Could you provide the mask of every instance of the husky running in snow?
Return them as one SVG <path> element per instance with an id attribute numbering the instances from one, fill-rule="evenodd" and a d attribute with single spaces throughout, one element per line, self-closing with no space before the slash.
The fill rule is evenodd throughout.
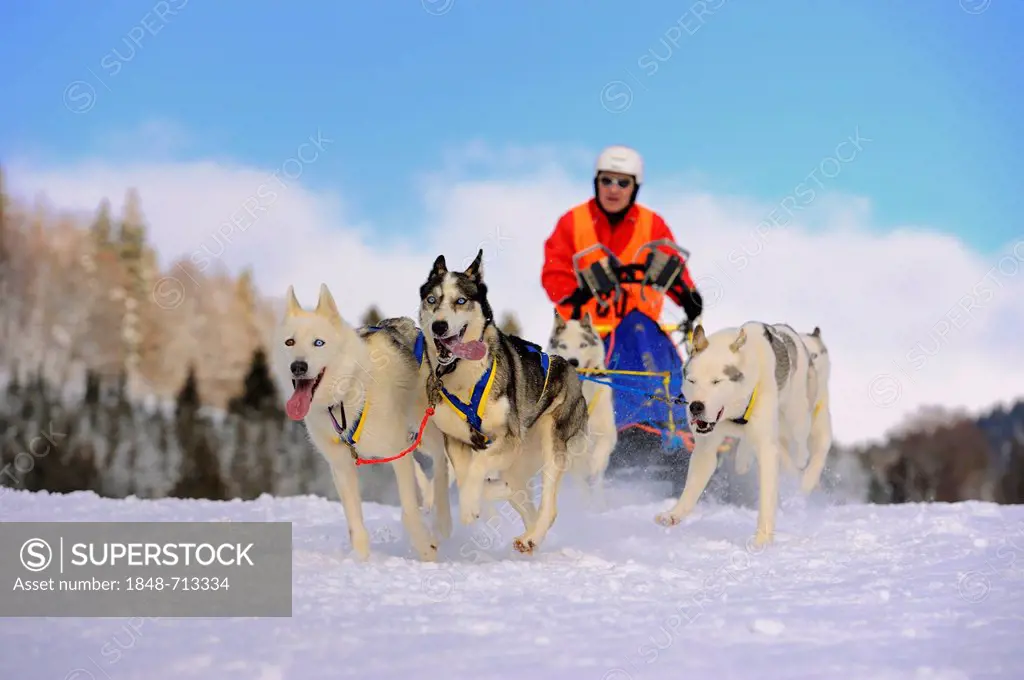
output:
<path id="1" fill-rule="evenodd" d="M 344 321 L 327 286 L 321 285 L 318 303 L 314 311 L 303 310 L 289 286 L 286 313 L 276 329 L 273 353 L 273 369 L 281 385 L 292 384 L 295 390 L 287 401 L 286 412 L 294 420 L 304 420 L 310 439 L 330 465 L 335 486 L 345 513 L 353 549 L 359 558 L 367 559 L 370 551 L 370 539 L 363 518 L 355 458 L 384 458 L 396 455 L 411 446 L 410 433 L 418 430 L 424 411 L 419 408 L 423 382 L 416 341 L 420 335 L 412 318 L 387 319 L 375 327 L 354 328 Z M 421 518 L 417 497 L 416 463 L 411 453 L 389 463 L 395 472 L 402 510 L 402 520 L 415 550 L 423 561 L 435 561 L 438 547 Z M 448 471 L 440 445 L 432 449 L 426 436 L 421 447 L 435 461 L 435 485 L 443 486 L 445 493 L 436 494 L 435 529 L 446 539 L 451 531 L 450 509 L 447 504 Z"/>
<path id="2" fill-rule="evenodd" d="M 798 465 L 805 466 L 810 456 L 809 445 L 822 463 L 827 447 L 819 454 L 823 441 L 816 433 L 824 431 L 815 423 L 829 418 L 827 400 L 821 402 L 818 372 L 803 337 L 787 325 L 749 322 L 738 328 L 725 328 L 706 337 L 702 324 L 695 328 L 691 344 L 691 354 L 684 367 L 683 395 L 688 403 L 688 415 L 695 442 L 683 491 L 669 512 L 657 514 L 656 521 L 667 526 L 675 525 L 692 511 L 716 468 L 718 449 L 726 435 L 738 439 L 740 447 L 749 446 L 757 457 L 759 474 L 759 507 L 755 544 L 761 547 L 773 541 L 778 500 L 778 472 L 791 448 L 795 448 Z M 810 465 L 805 470 L 804 489 L 818 482 Z"/>
<path id="3" fill-rule="evenodd" d="M 545 354 L 538 345 L 502 332 L 495 324 L 482 271 L 482 249 L 464 272 L 449 271 L 443 255 L 437 257 L 420 291 L 419 325 L 426 337 L 426 359 L 430 372 L 426 392 L 439 400 L 432 421 L 441 432 L 458 482 L 461 520 L 467 525 L 480 518 L 482 500 L 509 500 L 523 519 L 526 531 L 513 541 L 518 552 L 530 553 L 541 544 L 557 516 L 557 495 L 564 471 L 568 468 L 571 456 L 580 454 L 587 446 L 587 408 L 579 378 L 571 365 L 563 357 Z M 534 506 L 528 485 L 536 473 L 543 472 L 540 510 Z M 500 473 L 500 480 L 488 481 L 488 473 Z"/>
<path id="4" fill-rule="evenodd" d="M 791 452 L 784 448 L 782 462 L 789 473 L 794 474 L 802 472 L 801 493 L 808 494 L 816 488 L 819 483 L 832 442 L 832 429 L 829 398 L 830 361 L 827 348 L 822 340 L 820 327 L 816 326 L 811 333 L 800 333 L 801 337 L 810 354 L 810 360 L 815 369 L 808 392 L 815 403 L 809 445 L 810 461 L 793 461 Z M 735 468 L 737 473 L 743 475 L 748 473 L 753 462 L 754 453 L 749 442 L 741 441 L 736 451 Z"/>
<path id="5" fill-rule="evenodd" d="M 583 470 L 590 490 L 599 503 L 603 502 L 604 476 L 612 453 L 618 441 L 618 435 L 614 412 L 613 391 L 610 385 L 584 379 L 582 389 L 588 410 L 589 448 L 584 457 L 573 460 L 582 463 L 571 466 L 574 473 Z M 554 326 L 549 342 L 549 352 L 564 357 L 575 369 L 598 370 L 606 368 L 604 344 L 594 327 L 589 312 L 580 320 L 565 320 L 556 309 L 554 315 Z"/>

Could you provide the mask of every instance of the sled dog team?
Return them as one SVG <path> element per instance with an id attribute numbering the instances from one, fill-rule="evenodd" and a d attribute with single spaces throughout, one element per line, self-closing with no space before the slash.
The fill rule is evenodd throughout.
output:
<path id="1" fill-rule="evenodd" d="M 512 542 L 520 553 L 532 553 L 544 540 L 557 517 L 557 497 L 565 472 L 577 475 L 600 495 L 604 472 L 617 440 L 611 386 L 581 379 L 577 369 L 604 369 L 604 346 L 589 317 L 565 322 L 556 312 L 548 349 L 501 331 L 496 324 L 484 277 L 481 250 L 465 271 L 449 271 L 443 255 L 438 256 L 420 289 L 419 319 L 390 318 L 375 326 L 354 327 L 343 319 L 327 286 L 322 284 L 314 311 L 304 309 L 289 286 L 285 314 L 277 328 L 272 355 L 276 379 L 295 388 L 285 407 L 290 418 L 304 421 L 310 439 L 328 462 L 347 521 L 354 554 L 365 560 L 370 554 L 370 540 L 363 518 L 356 463 L 361 459 L 392 458 L 404 526 L 421 560 L 436 561 L 439 538 L 450 538 L 452 527 L 449 484 L 456 483 L 461 521 L 467 525 L 480 518 L 483 504 L 506 499 L 521 517 L 526 530 Z M 807 494 L 817 486 L 832 439 L 828 393 L 830 361 L 818 327 L 804 335 L 784 324 L 749 323 L 708 334 L 699 322 L 688 342 L 682 392 L 695 442 L 684 488 L 675 506 L 654 518 L 665 527 L 677 524 L 693 510 L 717 466 L 718 451 L 725 437 L 739 439 L 735 469 L 745 473 L 756 456 L 759 474 L 759 505 L 755 542 L 763 546 L 773 539 L 780 467 L 802 472 L 801 490 Z M 416 447 L 432 459 L 434 474 L 429 483 L 412 454 L 395 456 Z M 433 511 L 433 531 L 427 528 L 420 510 L 420 496 Z M 541 474 L 539 506 L 534 503 L 530 481 Z"/>

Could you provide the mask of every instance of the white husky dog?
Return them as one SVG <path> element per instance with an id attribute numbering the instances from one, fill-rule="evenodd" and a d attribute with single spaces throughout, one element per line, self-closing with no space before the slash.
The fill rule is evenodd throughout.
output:
<path id="1" fill-rule="evenodd" d="M 276 329 L 273 352 L 273 369 L 281 385 L 293 384 L 294 392 L 287 402 L 287 413 L 292 419 L 304 421 L 311 441 L 330 464 L 335 485 L 344 510 L 354 551 L 361 560 L 370 557 L 370 539 L 363 520 L 356 464 L 357 458 L 384 458 L 399 454 L 410 446 L 410 432 L 417 432 L 424 411 L 417 409 L 423 389 L 419 362 L 415 352 L 418 330 L 411 318 L 387 319 L 375 328 L 355 328 L 344 322 L 326 285 L 321 285 L 318 303 L 313 312 L 302 309 L 290 285 L 284 317 Z M 436 561 L 437 545 L 421 518 L 417 501 L 416 463 L 411 453 L 391 462 L 396 477 L 404 526 L 419 557 L 426 561 Z M 446 492 L 435 497 L 437 530 L 442 537 L 450 536 L 451 521 Z M 447 491 L 448 477 L 443 448 L 433 447 L 427 452 L 435 462 L 435 483 Z"/>
<path id="2" fill-rule="evenodd" d="M 683 395 L 688 405 L 688 414 L 695 442 L 683 491 L 671 510 L 656 515 L 656 521 L 667 526 L 675 525 L 692 511 L 716 468 L 718 448 L 727 435 L 740 440 L 740 446 L 751 446 L 758 461 L 759 479 L 759 510 L 754 544 L 761 546 L 773 542 L 778 499 L 778 476 L 783 457 L 795 446 L 797 461 L 807 461 L 810 456 L 808 449 L 818 396 L 817 372 L 801 335 L 785 324 L 770 325 L 750 321 L 739 328 L 726 328 L 707 337 L 701 324 L 694 329 L 690 356 L 684 367 Z"/>
<path id="3" fill-rule="evenodd" d="M 829 396 L 830 361 L 827 347 L 822 340 L 820 327 L 816 326 L 811 333 L 801 333 L 800 335 L 810 355 L 810 360 L 815 369 L 811 377 L 809 396 L 815 401 L 809 444 L 810 461 L 793 461 L 790 450 L 784 448 L 782 462 L 789 473 L 796 474 L 802 472 L 801 493 L 808 494 L 816 488 L 819 483 L 833 439 Z M 738 474 L 745 475 L 750 470 L 754 457 L 750 442 L 742 441 L 737 448 L 735 468 Z"/>
<path id="4" fill-rule="evenodd" d="M 589 488 L 598 502 L 603 503 L 604 476 L 612 453 L 619 439 L 615 420 L 612 387 L 606 384 L 584 379 L 582 387 L 584 397 L 587 403 L 589 430 L 587 450 L 583 455 L 573 458 L 572 472 L 578 476 L 582 468 Z M 580 320 L 564 320 L 556 309 L 554 315 L 554 326 L 549 342 L 549 352 L 564 357 L 577 370 L 583 369 L 582 379 L 592 370 L 606 369 L 604 344 L 594 327 L 589 312 Z"/>

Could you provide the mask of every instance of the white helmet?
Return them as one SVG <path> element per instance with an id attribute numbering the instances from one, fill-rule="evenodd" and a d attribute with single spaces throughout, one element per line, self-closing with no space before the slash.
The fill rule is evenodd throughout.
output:
<path id="1" fill-rule="evenodd" d="M 643 162 L 639 153 L 633 149 L 625 146 L 610 146 L 603 150 L 596 161 L 595 174 L 605 171 L 633 175 L 638 186 L 643 183 Z"/>

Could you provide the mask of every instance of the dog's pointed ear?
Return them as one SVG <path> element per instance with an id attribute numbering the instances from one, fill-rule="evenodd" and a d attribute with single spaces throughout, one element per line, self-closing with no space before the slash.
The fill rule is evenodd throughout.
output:
<path id="1" fill-rule="evenodd" d="M 745 329 L 741 328 L 735 340 L 729 346 L 731 351 L 737 354 L 747 340 Z"/>
<path id="2" fill-rule="evenodd" d="M 333 297 L 325 283 L 322 283 L 320 288 L 318 301 L 315 313 L 322 316 L 328 316 L 340 319 L 341 317 Z"/>
<path id="3" fill-rule="evenodd" d="M 592 330 L 594 329 L 593 324 L 593 320 L 589 309 L 583 316 L 581 320 L 581 326 L 587 329 Z"/>
<path id="4" fill-rule="evenodd" d="M 709 344 L 702 324 L 698 324 L 693 331 L 692 340 L 692 354 L 696 354 L 706 349 Z"/>
<path id="5" fill-rule="evenodd" d="M 475 282 L 479 283 L 482 279 L 482 268 L 483 250 L 480 248 L 474 260 L 463 273 Z"/>
<path id="6" fill-rule="evenodd" d="M 821 332 L 820 328 L 821 327 L 815 326 L 811 334 L 813 337 L 820 338 L 821 336 Z"/>
<path id="7" fill-rule="evenodd" d="M 294 286 L 289 285 L 286 295 L 286 307 L 285 314 L 286 318 L 294 316 L 303 311 L 302 308 L 295 295 Z"/>
<path id="8" fill-rule="evenodd" d="M 448 272 L 444 255 L 442 254 L 437 256 L 432 266 L 428 279 L 438 278 L 441 277 Z"/>
<path id="9" fill-rule="evenodd" d="M 567 324 L 564 319 L 556 308 L 552 311 L 554 311 L 554 319 L 555 325 L 554 329 L 556 333 L 557 333 L 565 329 Z"/>

